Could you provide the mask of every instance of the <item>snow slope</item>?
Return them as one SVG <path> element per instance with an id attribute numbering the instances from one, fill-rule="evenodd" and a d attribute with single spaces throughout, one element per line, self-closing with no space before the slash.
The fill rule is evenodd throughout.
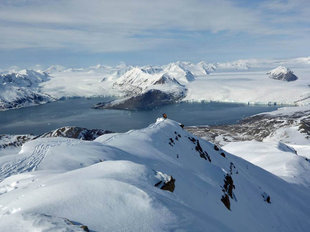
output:
<path id="1" fill-rule="evenodd" d="M 187 129 L 192 132 L 216 143 L 223 145 L 224 149 L 264 169 L 274 174 L 291 183 L 310 187 L 310 179 L 309 181 L 310 172 L 310 105 L 305 106 L 293 107 L 284 107 L 272 112 L 258 114 L 242 120 L 240 123 L 233 125 L 227 125 L 207 127 L 192 127 Z"/>
<path id="2" fill-rule="evenodd" d="M 185 131 L 173 120 L 159 118 L 157 122 L 142 130 L 134 130 L 121 134 L 106 134 L 93 141 L 86 141 L 64 138 L 41 138 L 25 143 L 19 154 L 0 157 L 0 178 L 4 181 L 0 182 L 0 231 L 79 231 L 81 225 L 85 225 L 92 231 L 263 231 L 306 231 L 309 227 L 310 200 L 308 188 L 288 183 L 273 175 Z"/>

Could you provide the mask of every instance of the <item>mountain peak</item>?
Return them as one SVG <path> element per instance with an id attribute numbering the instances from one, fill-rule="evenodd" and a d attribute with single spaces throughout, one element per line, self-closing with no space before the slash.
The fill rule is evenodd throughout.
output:
<path id="1" fill-rule="evenodd" d="M 294 81 L 298 79 L 298 77 L 288 68 L 283 66 L 279 66 L 274 69 L 266 73 L 268 74 L 270 78 L 278 80 L 289 81 Z"/>

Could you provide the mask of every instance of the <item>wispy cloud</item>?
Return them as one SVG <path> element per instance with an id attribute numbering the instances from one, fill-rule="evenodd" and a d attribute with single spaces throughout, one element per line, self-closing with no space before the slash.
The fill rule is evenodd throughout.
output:
<path id="1" fill-rule="evenodd" d="M 233 35 L 231 39 L 236 40 L 235 34 L 241 33 L 264 38 L 281 35 L 281 40 L 285 40 L 285 36 L 290 36 L 294 33 L 304 37 L 309 36 L 309 22 L 310 5 L 308 0 L 268 0 L 253 6 L 238 0 L 158 0 L 154 1 L 148 0 L 47 0 L 1 0 L 0 5 L 0 50 L 11 50 L 25 48 L 52 49 L 64 48 L 76 51 L 101 52 L 114 52 L 148 50 L 163 46 L 173 46 L 185 40 L 189 43 L 196 40 L 191 37 L 197 33 L 209 35 L 225 32 Z M 292 24 L 296 25 L 293 31 Z"/>

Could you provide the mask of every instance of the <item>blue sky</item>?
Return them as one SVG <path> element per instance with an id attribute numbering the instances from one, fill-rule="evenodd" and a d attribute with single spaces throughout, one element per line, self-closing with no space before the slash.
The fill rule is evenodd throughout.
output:
<path id="1" fill-rule="evenodd" d="M 201 60 L 212 62 L 220 62 L 240 59 L 261 58 L 287 58 L 309 56 L 310 52 L 310 0 L 269 0 L 265 1 L 225 0 L 86 0 L 0 0 L 0 69 L 14 65 L 27 66 L 38 64 L 46 65 L 59 64 L 67 66 L 86 66 L 99 63 L 106 64 L 116 64 L 122 62 L 135 65 L 152 64 L 162 64 L 178 60 L 197 62 Z"/>

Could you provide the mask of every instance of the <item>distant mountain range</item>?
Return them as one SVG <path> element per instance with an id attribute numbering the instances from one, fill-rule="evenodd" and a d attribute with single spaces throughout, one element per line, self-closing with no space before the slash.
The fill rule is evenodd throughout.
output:
<path id="1" fill-rule="evenodd" d="M 0 106 L 2 110 L 46 103 L 65 97 L 81 97 L 114 96 L 119 99 L 111 104 L 104 104 L 104 108 L 113 108 L 134 109 L 134 105 L 143 105 L 135 102 L 146 99 L 146 93 L 150 93 L 155 91 L 165 97 L 157 99 L 148 97 L 147 102 L 157 101 L 155 105 L 166 104 L 181 101 L 206 101 L 235 102 L 255 104 L 259 103 L 264 104 L 272 103 L 283 104 L 307 104 L 310 96 L 309 85 L 305 70 L 310 69 L 310 57 L 306 57 L 288 60 L 241 60 L 233 62 L 211 64 L 203 62 L 193 63 L 180 61 L 160 66 L 129 66 L 122 64 L 115 66 L 98 65 L 85 68 L 68 68 L 58 65 L 54 65 L 43 71 L 26 70 L 1 72 L 0 77 Z M 296 81 L 296 84 L 285 85 L 267 79 L 268 75 L 273 79 L 277 80 Z M 295 73 L 286 67 L 277 65 L 285 65 L 297 69 Z M 278 89 L 284 90 L 281 94 Z M 127 102 L 132 105 L 126 106 Z"/>

